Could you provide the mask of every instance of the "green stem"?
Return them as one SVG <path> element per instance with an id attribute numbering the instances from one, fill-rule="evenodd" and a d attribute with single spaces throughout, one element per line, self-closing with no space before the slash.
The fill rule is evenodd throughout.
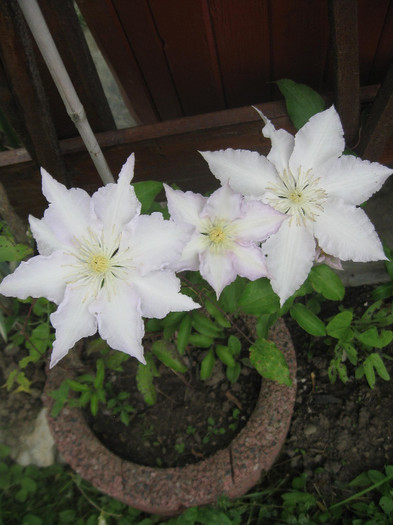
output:
<path id="1" fill-rule="evenodd" d="M 393 479 L 393 475 L 390 475 L 384 479 L 357 493 L 351 496 L 344 500 L 333 505 L 328 508 L 328 511 L 331 511 L 333 509 L 346 504 L 355 499 L 359 498 L 365 494 L 377 488 L 381 485 Z"/>

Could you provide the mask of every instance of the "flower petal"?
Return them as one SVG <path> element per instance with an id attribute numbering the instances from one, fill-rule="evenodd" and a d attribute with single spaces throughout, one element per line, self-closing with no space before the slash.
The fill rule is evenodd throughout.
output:
<path id="1" fill-rule="evenodd" d="M 234 255 L 227 251 L 221 252 L 215 252 L 217 251 L 206 249 L 200 256 L 200 272 L 202 276 L 212 287 L 216 293 L 217 299 L 218 299 L 222 291 L 225 287 L 236 279 L 237 274 L 233 264 Z"/>
<path id="2" fill-rule="evenodd" d="M 92 197 L 92 204 L 97 217 L 102 221 L 107 238 L 116 237 L 122 231 L 124 227 L 134 216 L 140 212 L 141 206 L 135 194 L 134 188 L 130 185 L 133 175 L 135 158 L 133 153 L 123 166 L 120 172 L 117 183 L 111 183 L 104 186 L 94 193 Z"/>
<path id="3" fill-rule="evenodd" d="M 173 190 L 169 185 L 164 184 L 168 205 L 168 209 L 172 219 L 177 222 L 189 224 L 195 226 L 199 225 L 200 220 L 199 216 L 207 200 L 207 198 L 198 193 L 194 193 L 190 191 L 184 192 L 180 190 Z"/>
<path id="4" fill-rule="evenodd" d="M 45 223 L 50 227 L 54 234 L 59 238 L 60 242 L 72 243 L 72 239 L 84 237 L 91 222 L 94 218 L 90 210 L 90 196 L 83 190 L 79 188 L 74 188 L 68 189 L 62 184 L 58 182 L 48 173 L 42 167 L 41 171 L 42 177 L 42 187 L 43 193 L 50 204 L 44 214 Z"/>
<path id="5" fill-rule="evenodd" d="M 349 203 L 356 205 L 360 205 L 371 197 L 374 193 L 380 189 L 386 180 L 392 173 L 392 169 L 386 167 L 378 163 L 365 160 L 349 155 L 343 155 L 332 163 L 328 165 L 327 172 L 323 174 L 322 180 L 323 188 L 333 197 L 338 197 Z"/>
<path id="6" fill-rule="evenodd" d="M 49 255 L 55 251 L 60 249 L 64 249 L 65 245 L 58 238 L 52 230 L 48 225 L 45 219 L 38 219 L 30 215 L 29 218 L 29 222 L 32 233 L 37 245 L 38 250 L 41 255 Z"/>
<path id="7" fill-rule="evenodd" d="M 358 262 L 374 261 L 386 259 L 382 246 L 374 227 L 363 210 L 355 207 L 346 203 L 340 199 L 329 199 L 324 205 L 324 212 L 317 219 L 314 225 L 314 232 L 320 246 L 324 252 L 339 258 L 344 261 L 351 260 Z"/>
<path id="8" fill-rule="evenodd" d="M 263 204 L 258 201 L 251 200 L 243 202 L 242 208 L 243 218 L 232 221 L 232 226 L 236 236 L 237 240 L 261 242 L 278 230 L 283 220 L 287 219 L 288 216 L 277 211 L 267 204 Z"/>
<path id="9" fill-rule="evenodd" d="M 70 269 L 67 263 L 68 257 L 62 251 L 57 251 L 48 256 L 36 256 L 25 262 L 22 262 L 14 272 L 4 278 L 0 285 L 0 293 L 6 296 L 13 296 L 21 299 L 25 299 L 30 296 L 37 298 L 44 297 L 58 304 L 63 300 L 67 280 L 70 275 Z"/>
<path id="10" fill-rule="evenodd" d="M 201 307 L 189 297 L 180 293 L 180 280 L 175 276 L 173 272 L 166 270 L 160 270 L 144 276 L 139 275 L 138 272 L 130 272 L 130 281 L 141 300 L 141 312 L 144 317 L 155 318 L 164 318 L 169 312 L 176 311 L 187 311 Z"/>
<path id="11" fill-rule="evenodd" d="M 140 362 L 145 363 L 143 352 L 142 340 L 144 333 L 144 324 L 141 315 L 140 299 L 135 292 L 132 286 L 123 281 L 116 281 L 116 289 L 111 291 L 110 297 L 105 286 L 97 298 L 89 307 L 90 312 L 97 317 L 99 334 L 113 349 L 121 351 L 137 358 Z"/>
<path id="12" fill-rule="evenodd" d="M 283 171 L 288 169 L 288 163 L 294 147 L 294 137 L 284 129 L 276 130 L 274 126 L 268 118 L 261 112 L 257 110 L 265 124 L 264 128 L 262 130 L 263 135 L 271 140 L 272 146 L 267 158 L 275 167 L 279 173 L 283 173 Z"/>
<path id="13" fill-rule="evenodd" d="M 275 183 L 277 179 L 277 175 L 275 167 L 266 158 L 253 151 L 228 149 L 211 152 L 199 152 L 208 163 L 210 170 L 217 179 L 223 184 L 228 183 L 233 190 L 244 195 L 256 197 L 260 196 L 266 191 L 266 187 Z"/>
<path id="14" fill-rule="evenodd" d="M 97 322 L 94 316 L 89 311 L 89 301 L 86 287 L 78 286 L 72 287 L 68 286 L 65 292 L 64 299 L 55 313 L 51 314 L 50 318 L 52 325 L 56 330 L 56 339 L 53 344 L 53 350 L 50 363 L 50 368 L 56 365 L 81 338 L 90 336 L 95 334 L 97 330 Z"/>
<path id="15" fill-rule="evenodd" d="M 143 274 L 169 266 L 179 260 L 184 247 L 190 236 L 189 229 L 172 221 L 164 220 L 161 213 L 154 213 L 151 215 L 140 215 L 130 222 L 128 231 L 123 232 L 120 248 L 122 250 L 124 244 L 128 244 L 132 247 L 130 252 L 134 266 Z"/>
<path id="16" fill-rule="evenodd" d="M 234 269 L 239 276 L 247 278 L 251 280 L 255 280 L 261 277 L 267 276 L 268 274 L 265 258 L 262 253 L 261 248 L 253 245 L 247 246 L 237 245 L 233 252 L 234 253 L 233 264 Z"/>
<path id="17" fill-rule="evenodd" d="M 262 247 L 263 254 L 267 257 L 266 261 L 268 270 L 271 277 L 271 282 L 273 290 L 279 295 L 281 304 L 282 304 L 301 286 L 307 277 L 314 261 L 315 249 L 316 244 L 312 234 L 304 227 L 291 220 L 283 222 L 278 232 L 267 240 Z"/>
<path id="18" fill-rule="evenodd" d="M 304 171 L 314 168 L 314 173 L 318 175 L 316 168 L 330 160 L 339 157 L 344 150 L 345 144 L 343 133 L 343 129 L 338 114 L 333 105 L 330 108 L 313 116 L 297 133 L 295 137 L 295 146 L 289 164 L 292 173 L 296 173 L 300 165 Z"/>
<path id="19" fill-rule="evenodd" d="M 207 235 L 203 235 L 196 231 L 192 236 L 190 240 L 186 245 L 182 253 L 182 255 L 178 263 L 172 264 L 170 268 L 177 272 L 185 270 L 199 270 L 199 254 L 205 250 L 209 244 Z"/>
<path id="20" fill-rule="evenodd" d="M 210 218 L 213 223 L 216 219 L 230 221 L 241 216 L 241 206 L 243 198 L 239 193 L 235 193 L 229 186 L 228 184 L 224 184 L 224 185 L 212 193 L 210 197 L 208 198 L 205 206 L 201 214 L 202 218 Z"/>

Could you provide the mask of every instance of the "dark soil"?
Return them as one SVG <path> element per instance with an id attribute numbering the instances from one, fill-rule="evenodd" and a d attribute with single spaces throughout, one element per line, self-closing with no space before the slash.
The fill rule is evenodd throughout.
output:
<path id="1" fill-rule="evenodd" d="M 99 412 L 94 418 L 87 409 L 84 414 L 97 437 L 111 450 L 123 458 L 142 465 L 166 467 L 179 466 L 197 462 L 229 444 L 246 422 L 254 409 L 259 391 L 260 377 L 253 369 L 244 368 L 237 382 L 232 385 L 226 378 L 224 367 L 217 361 L 211 377 L 207 382 L 198 381 L 195 374 L 178 375 L 163 365 L 159 367 L 160 377 L 155 380 L 157 391 L 157 402 L 152 406 L 147 406 L 136 386 L 136 361 L 129 359 L 124 367 L 124 372 L 111 374 L 109 378 L 115 394 L 126 391 L 130 393 L 130 402 L 135 409 L 131 416 L 129 425 L 125 426 L 120 420 L 119 416 L 113 416 L 108 410 Z M 190 370 L 196 370 L 197 362 L 193 362 Z M 195 361 L 190 356 L 188 361 Z"/>

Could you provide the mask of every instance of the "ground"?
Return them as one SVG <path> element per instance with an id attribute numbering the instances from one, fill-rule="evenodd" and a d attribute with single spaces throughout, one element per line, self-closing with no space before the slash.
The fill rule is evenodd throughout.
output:
<path id="1" fill-rule="evenodd" d="M 342 485 L 366 469 L 381 469 L 384 465 L 393 464 L 393 420 L 391 416 L 393 401 L 392 383 L 378 378 L 374 389 L 370 389 L 365 379 L 355 380 L 352 373 L 348 382 L 331 384 L 327 374 L 327 369 L 332 356 L 321 340 L 314 338 L 314 346 L 309 350 L 311 338 L 305 335 L 290 318 L 286 321 L 292 335 L 297 355 L 298 366 L 297 375 L 298 387 L 296 403 L 290 429 L 282 451 L 264 483 L 286 476 L 293 477 L 305 472 L 310 482 L 310 490 L 315 491 L 327 504 L 347 496 Z M 132 413 L 130 426 L 141 439 L 143 450 L 133 445 L 134 461 L 143 454 L 151 465 L 173 465 L 178 458 L 183 457 L 183 461 L 196 461 L 221 445 L 225 446 L 247 417 L 244 408 L 258 392 L 257 380 L 248 370 L 242 376 L 242 385 L 232 386 L 226 381 L 222 370 L 217 369 L 205 396 L 196 388 L 191 389 L 177 376 L 171 373 L 159 384 L 159 401 L 152 413 L 152 419 L 148 419 L 144 408 L 139 419 Z M 42 384 L 42 374 L 38 373 L 33 397 L 25 393 L 9 394 L 5 388 L 0 389 L 0 436 L 3 440 L 6 432 L 20 433 L 27 419 L 32 419 L 39 408 L 38 392 Z M 346 302 L 356 308 L 363 309 L 370 300 L 370 287 L 348 288 Z M 11 352 L 1 354 L 0 380 L 2 384 L 18 357 Z M 113 428 L 123 444 L 128 442 L 125 425 Z M 173 398 L 177 393 L 186 404 L 183 416 L 178 410 L 179 402 Z M 194 400 L 200 409 L 196 422 L 191 418 L 196 411 L 190 404 Z M 388 371 L 393 375 L 392 361 L 386 360 Z M 169 430 L 172 434 L 170 442 L 163 435 Z M 121 389 L 126 388 L 129 380 L 127 375 Z M 392 346 L 384 352 L 393 357 Z M 164 413 L 165 400 L 169 403 Z M 176 417 L 170 420 L 171 413 Z"/>

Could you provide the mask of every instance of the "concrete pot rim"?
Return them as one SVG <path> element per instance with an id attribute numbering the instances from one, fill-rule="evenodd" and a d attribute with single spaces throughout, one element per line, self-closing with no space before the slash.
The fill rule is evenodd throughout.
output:
<path id="1" fill-rule="evenodd" d="M 66 461 L 75 471 L 101 491 L 129 505 L 149 513 L 163 515 L 175 515 L 190 507 L 214 503 L 223 493 L 231 498 L 243 495 L 258 482 L 262 473 L 270 469 L 285 440 L 292 416 L 296 391 L 296 359 L 291 337 L 283 321 L 279 319 L 269 336 L 283 352 L 289 366 L 293 384 L 289 387 L 263 379 L 257 404 L 247 423 L 227 448 L 198 463 L 176 468 L 156 468 L 139 465 L 122 459 L 111 452 L 99 441 L 87 425 L 80 409 L 66 407 L 56 419 L 49 416 L 54 400 L 47 393 L 59 387 L 61 383 L 70 373 L 58 365 L 49 372 L 44 392 L 44 403 L 48 408 L 48 423 L 57 446 Z"/>

